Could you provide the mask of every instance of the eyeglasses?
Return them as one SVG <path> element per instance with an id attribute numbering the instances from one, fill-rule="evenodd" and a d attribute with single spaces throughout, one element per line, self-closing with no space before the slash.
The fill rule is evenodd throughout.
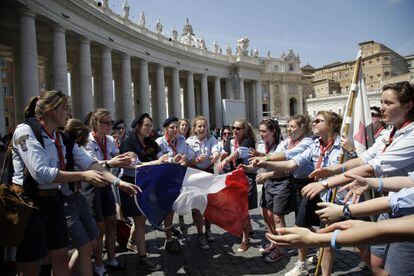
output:
<path id="1" fill-rule="evenodd" d="M 113 120 L 109 121 L 104 121 L 98 122 L 102 125 L 112 126 L 114 123 L 114 121 Z"/>
<path id="2" fill-rule="evenodd" d="M 322 122 L 327 122 L 325 120 L 321 119 L 316 119 L 312 121 L 313 122 L 311 123 L 316 125 Z"/>
<path id="3" fill-rule="evenodd" d="M 238 127 L 232 126 L 231 129 L 234 130 L 241 131 L 239 130 L 244 129 L 244 127 Z"/>
<path id="4" fill-rule="evenodd" d="M 381 114 L 377 113 L 371 113 L 371 117 L 381 117 Z"/>

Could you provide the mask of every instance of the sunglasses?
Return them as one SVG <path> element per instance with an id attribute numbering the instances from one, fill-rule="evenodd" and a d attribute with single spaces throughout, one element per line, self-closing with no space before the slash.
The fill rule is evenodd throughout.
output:
<path id="1" fill-rule="evenodd" d="M 231 129 L 234 130 L 241 131 L 239 130 L 244 129 L 244 127 L 238 127 L 232 126 Z"/>
<path id="2" fill-rule="evenodd" d="M 126 128 L 124 127 L 116 127 L 115 130 L 124 130 Z"/>
<path id="3" fill-rule="evenodd" d="M 226 135 L 231 135 L 231 133 L 229 132 L 223 132 L 223 136 Z"/>
<path id="4" fill-rule="evenodd" d="M 108 126 L 112 126 L 114 124 L 114 120 L 110 120 L 112 121 L 103 121 L 99 122 L 99 124 Z"/>
<path id="5" fill-rule="evenodd" d="M 312 121 L 313 122 L 311 123 L 316 125 L 322 122 L 327 122 L 325 120 L 321 119 L 316 119 Z"/>

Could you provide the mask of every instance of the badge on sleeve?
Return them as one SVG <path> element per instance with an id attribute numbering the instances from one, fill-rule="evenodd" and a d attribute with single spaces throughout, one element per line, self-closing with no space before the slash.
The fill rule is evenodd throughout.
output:
<path id="1" fill-rule="evenodd" d="M 27 151 L 26 141 L 29 137 L 29 135 L 27 134 L 21 136 L 16 139 L 16 145 L 20 145 L 21 148 L 23 152 Z"/>

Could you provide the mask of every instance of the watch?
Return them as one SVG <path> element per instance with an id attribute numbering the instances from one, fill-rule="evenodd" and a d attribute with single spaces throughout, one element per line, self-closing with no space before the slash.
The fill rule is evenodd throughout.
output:
<path id="1" fill-rule="evenodd" d="M 353 150 L 348 152 L 347 151 L 347 155 L 349 159 L 353 159 L 358 157 L 357 152 L 356 154 L 355 150 Z"/>
<path id="2" fill-rule="evenodd" d="M 345 204 L 343 208 L 343 215 L 345 219 L 350 219 L 352 215 L 351 216 L 351 212 L 348 204 Z"/>
<path id="3" fill-rule="evenodd" d="M 328 183 L 328 181 L 327 180 L 323 180 L 319 183 L 321 183 L 324 188 L 324 189 L 328 189 L 329 188 Z"/>

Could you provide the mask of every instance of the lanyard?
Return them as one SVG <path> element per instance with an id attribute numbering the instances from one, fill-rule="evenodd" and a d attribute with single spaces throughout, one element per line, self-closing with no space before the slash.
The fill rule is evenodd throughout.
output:
<path id="1" fill-rule="evenodd" d="M 107 141 L 106 134 L 103 139 L 103 143 L 102 145 L 102 141 L 97 137 L 96 132 L 93 132 L 93 136 L 101 151 L 103 155 L 103 160 L 108 160 L 107 153 Z"/>
<path id="2" fill-rule="evenodd" d="M 320 140 L 320 154 L 316 167 L 316 169 L 320 168 L 322 164 L 323 157 L 324 157 L 326 152 L 333 147 L 334 141 L 334 140 L 329 141 L 327 145 L 326 146 L 322 145 L 322 140 Z"/>
<path id="3" fill-rule="evenodd" d="M 385 142 L 385 146 L 383 150 L 384 153 L 387 150 L 388 146 L 392 144 L 394 137 L 395 134 L 397 130 L 397 128 L 394 126 L 393 130 L 391 132 L 388 140 L 386 141 Z M 411 123 L 412 122 L 408 120 L 404 122 L 404 123 L 399 129 L 402 129 Z"/>
<path id="4" fill-rule="evenodd" d="M 64 170 L 66 166 L 65 163 L 64 155 L 63 153 L 62 146 L 60 143 L 60 136 L 59 131 L 55 131 L 56 137 L 55 139 L 52 134 L 48 132 L 44 126 L 42 124 L 42 128 L 44 131 L 53 142 L 54 140 L 54 143 L 58 153 L 59 165 L 59 169 Z"/>

